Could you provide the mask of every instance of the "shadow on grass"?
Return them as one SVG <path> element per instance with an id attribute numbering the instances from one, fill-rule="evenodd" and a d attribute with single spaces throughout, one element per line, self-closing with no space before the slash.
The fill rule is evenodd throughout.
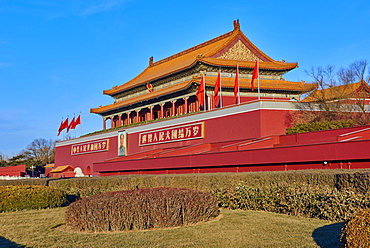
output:
<path id="1" fill-rule="evenodd" d="M 0 248 L 22 248 L 26 247 L 26 246 L 15 243 L 1 236 L 0 237 Z"/>
<path id="2" fill-rule="evenodd" d="M 312 232 L 312 236 L 319 247 L 323 248 L 336 248 L 336 247 L 340 248 L 341 246 L 340 238 L 341 232 L 342 227 L 344 226 L 344 222 L 340 222 L 342 223 L 336 223 L 328 225 L 315 229 L 313 233 Z"/>

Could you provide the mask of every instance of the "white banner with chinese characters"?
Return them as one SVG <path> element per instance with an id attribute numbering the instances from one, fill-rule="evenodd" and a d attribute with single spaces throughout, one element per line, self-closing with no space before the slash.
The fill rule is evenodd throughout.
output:
<path id="1" fill-rule="evenodd" d="M 185 125 L 169 128 L 144 132 L 139 134 L 139 146 L 151 145 L 164 143 L 182 141 L 194 139 L 199 139 L 204 137 L 204 123 L 202 122 L 193 124 Z"/>
<path id="2" fill-rule="evenodd" d="M 108 143 L 109 145 L 109 140 L 107 139 L 103 139 L 105 140 L 102 140 L 90 142 L 80 144 L 72 145 L 71 150 L 71 154 L 74 155 L 78 155 L 87 153 L 98 152 L 108 151 L 109 148 Z"/>

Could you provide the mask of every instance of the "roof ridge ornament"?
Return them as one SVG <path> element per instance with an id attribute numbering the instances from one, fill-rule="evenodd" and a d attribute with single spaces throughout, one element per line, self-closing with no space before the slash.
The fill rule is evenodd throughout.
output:
<path id="1" fill-rule="evenodd" d="M 154 58 L 152 55 L 149 59 L 149 67 L 153 66 L 154 62 Z"/>
<path id="2" fill-rule="evenodd" d="M 233 24 L 234 26 L 234 30 L 240 30 L 240 26 L 239 19 L 235 20 L 234 20 Z"/>

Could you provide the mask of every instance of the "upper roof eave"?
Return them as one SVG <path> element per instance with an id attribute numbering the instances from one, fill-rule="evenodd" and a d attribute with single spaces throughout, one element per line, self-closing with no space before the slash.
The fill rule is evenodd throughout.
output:
<path id="1" fill-rule="evenodd" d="M 228 67 L 236 67 L 236 63 L 237 65 L 238 63 L 239 69 L 242 68 L 254 69 L 255 63 L 254 61 L 241 61 L 229 60 L 213 58 L 204 58 L 200 61 L 210 64 L 223 67 L 223 66 Z M 276 61 L 269 62 L 265 62 L 261 61 L 263 62 L 259 62 L 259 69 L 268 70 L 281 70 L 288 71 L 299 67 L 297 62 L 289 62 L 291 63 Z"/>
<path id="2" fill-rule="evenodd" d="M 101 114 L 115 109 L 120 108 L 153 98 L 159 97 L 174 92 L 183 90 L 191 86 L 192 83 L 200 83 L 200 79 L 191 79 L 193 80 L 188 80 L 175 85 L 170 86 L 165 88 L 146 93 L 137 97 L 131 98 L 125 101 L 116 102 L 112 104 L 95 108 L 90 109 L 91 113 Z M 317 87 L 317 84 L 309 84 L 301 82 L 294 82 L 282 80 L 260 80 L 260 89 L 271 89 L 283 91 L 294 91 L 302 93 L 308 92 L 312 90 Z M 222 78 L 222 87 L 227 88 L 234 88 L 234 78 Z M 240 78 L 240 87 L 246 89 L 250 88 L 250 79 Z M 214 87 L 216 81 L 215 77 L 206 77 L 205 83 L 207 87 Z"/>
<path id="3" fill-rule="evenodd" d="M 298 63 L 287 63 L 275 61 L 260 50 L 246 37 L 240 29 L 240 25 L 234 22 L 234 30 L 210 40 L 193 47 L 171 56 L 153 63 L 152 60 L 147 68 L 133 79 L 119 86 L 116 86 L 108 90 L 104 90 L 102 94 L 109 95 L 114 95 L 119 93 L 150 82 L 190 68 L 200 59 L 210 62 L 215 59 L 210 57 L 225 48 L 234 41 L 238 37 L 242 37 L 256 52 L 258 57 L 265 63 L 272 63 L 271 65 L 265 64 L 263 68 L 270 70 L 277 70 L 288 71 L 297 67 L 298 67 Z M 235 67 L 235 61 L 230 60 L 226 66 L 232 66 L 233 62 Z M 243 61 L 247 63 L 246 67 L 251 67 L 250 63 Z"/>

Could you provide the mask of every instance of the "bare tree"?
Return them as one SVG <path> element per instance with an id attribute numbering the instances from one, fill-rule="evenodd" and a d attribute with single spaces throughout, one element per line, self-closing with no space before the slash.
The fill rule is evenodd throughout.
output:
<path id="1" fill-rule="evenodd" d="M 368 98 L 370 98 L 370 86 L 366 83 L 370 83 L 370 68 L 367 60 L 361 60 L 353 62 L 347 67 L 342 67 L 336 71 L 334 66 L 329 65 L 325 67 L 312 67 L 309 71 L 305 71 L 319 87 L 308 95 L 298 106 L 302 111 L 296 112 L 289 117 L 291 124 L 298 124 L 306 122 L 314 122 L 326 120 L 328 121 L 339 120 L 353 120 L 358 125 L 362 125 L 370 123 Z"/>
<path id="2" fill-rule="evenodd" d="M 340 101 L 333 101 L 334 97 L 336 100 L 345 98 L 345 92 L 339 87 L 340 83 L 338 83 L 338 75 L 335 70 L 335 67 L 331 65 L 327 65 L 326 67 L 312 67 L 309 71 L 305 71 L 309 76 L 313 78 L 314 83 L 318 85 L 317 89 L 311 93 L 309 97 L 311 102 L 315 103 L 315 108 L 318 108 L 319 111 L 322 111 L 321 116 L 328 120 L 335 118 L 333 114 L 340 111 L 343 106 Z M 343 69 L 343 74 L 348 74 L 348 72 Z M 313 106 L 308 106 L 310 109 Z M 307 109 L 307 104 L 305 106 Z"/>
<path id="3" fill-rule="evenodd" d="M 347 68 L 345 68 L 341 67 L 338 71 L 338 77 L 341 83 L 342 82 L 344 84 L 349 84 L 354 83 L 356 82 L 356 78 L 354 73 L 351 69 Z"/>
<path id="4" fill-rule="evenodd" d="M 46 140 L 48 139 L 39 138 L 41 139 L 36 139 L 31 142 L 26 148 L 23 152 L 26 156 L 26 157 L 42 163 L 43 164 L 51 163 L 54 161 L 55 145 L 55 141 L 51 140 L 52 139 Z"/>
<path id="5" fill-rule="evenodd" d="M 357 79 L 357 81 L 361 81 L 365 80 L 366 69 L 368 65 L 368 64 L 367 60 L 361 60 L 353 63 L 349 66 L 350 70 L 352 70 Z"/>
<path id="6" fill-rule="evenodd" d="M 335 67 L 332 65 L 328 65 L 325 67 L 320 67 L 322 66 L 317 67 L 313 67 L 312 66 L 310 70 L 305 70 L 306 74 L 311 77 L 313 78 L 314 82 L 318 84 L 318 88 L 319 90 L 324 89 L 330 87 L 336 86 L 335 73 Z"/>

